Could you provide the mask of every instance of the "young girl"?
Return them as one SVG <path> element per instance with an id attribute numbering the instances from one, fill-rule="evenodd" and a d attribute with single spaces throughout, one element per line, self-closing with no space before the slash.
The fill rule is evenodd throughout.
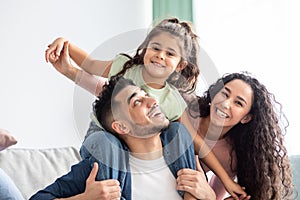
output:
<path id="1" fill-rule="evenodd" d="M 237 200 L 239 195 L 246 196 L 243 189 L 230 178 L 213 154 L 192 126 L 188 118 L 188 114 L 185 110 L 187 106 L 185 102 L 178 91 L 184 93 L 194 90 L 199 73 L 198 62 L 198 44 L 197 37 L 193 32 L 189 23 L 183 22 L 179 22 L 178 18 L 164 20 L 154 27 L 147 36 L 143 43 L 139 46 L 133 58 L 123 55 L 119 55 L 112 61 L 105 61 L 93 60 L 82 50 L 69 43 L 64 38 L 59 38 L 52 43 L 46 53 L 46 60 L 51 62 L 57 70 L 75 82 L 84 86 L 92 84 L 85 82 L 93 80 L 88 73 L 105 77 L 110 77 L 116 74 L 121 75 L 131 79 L 139 86 L 149 94 L 157 99 L 165 115 L 172 121 L 179 120 L 185 125 L 194 139 L 195 150 L 206 164 L 215 172 L 222 181 L 229 193 Z M 69 64 L 68 53 L 78 66 L 84 70 L 83 72 Z M 87 134 L 89 134 L 98 128 L 93 121 Z M 102 83 L 98 82 L 93 93 L 99 94 Z M 60 53 L 63 48 L 63 58 L 60 57 Z M 83 156 L 89 152 L 82 152 Z"/>
<path id="2" fill-rule="evenodd" d="M 228 74 L 221 78 L 209 87 L 202 97 L 191 98 L 191 96 L 186 97 L 190 107 L 189 114 L 196 130 L 198 128 L 198 134 L 205 138 L 208 145 L 213 144 L 213 151 L 228 173 L 232 178 L 237 177 L 239 183 L 246 187 L 246 191 L 254 200 L 271 199 L 278 200 L 294 198 L 290 164 L 287 155 L 287 151 L 283 143 L 283 138 L 285 130 L 280 126 L 284 124 L 282 110 L 276 110 L 277 106 L 281 106 L 275 99 L 273 94 L 269 93 L 265 86 L 247 73 L 233 73 Z M 216 193 L 218 200 L 223 199 L 225 192 L 224 188 L 217 177 L 213 176 L 210 183 Z M 206 172 L 210 170 L 205 166 L 204 167 Z"/>

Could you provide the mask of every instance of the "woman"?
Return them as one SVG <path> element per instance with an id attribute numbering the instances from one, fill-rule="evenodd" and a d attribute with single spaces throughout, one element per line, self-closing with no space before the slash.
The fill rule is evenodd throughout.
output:
<path id="1" fill-rule="evenodd" d="M 203 137 L 208 145 L 210 145 L 214 153 L 228 173 L 233 178 L 237 178 L 239 184 L 245 187 L 246 193 L 250 195 L 252 200 L 266 200 L 271 199 L 278 200 L 295 198 L 293 185 L 290 165 L 287 154 L 287 150 L 283 144 L 283 137 L 287 128 L 282 126 L 286 121 L 281 109 L 281 105 L 275 99 L 274 95 L 269 92 L 264 85 L 257 80 L 246 73 L 232 73 L 221 78 L 206 91 L 203 97 L 197 97 L 196 100 L 186 99 L 189 103 L 190 113 L 190 117 L 199 134 Z M 226 193 L 223 186 L 216 176 L 213 176 L 210 182 L 217 195 L 217 199 L 223 199 Z M 205 166 L 206 171 L 210 170 Z"/>

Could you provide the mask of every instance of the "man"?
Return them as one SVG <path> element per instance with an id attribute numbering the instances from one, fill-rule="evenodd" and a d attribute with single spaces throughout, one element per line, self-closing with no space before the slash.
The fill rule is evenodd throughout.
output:
<path id="1" fill-rule="evenodd" d="M 99 196 L 103 199 L 120 199 L 116 185 L 121 188 L 121 199 L 146 199 L 147 197 L 153 199 L 183 199 L 183 190 L 199 199 L 215 199 L 215 194 L 209 186 L 203 173 L 195 171 L 196 166 L 192 139 L 183 125 L 177 122 L 171 123 L 169 121 L 161 111 L 155 99 L 148 96 L 145 92 L 128 80 L 114 77 L 110 80 L 109 84 L 104 87 L 99 99 L 94 102 L 94 111 L 98 120 L 102 122 L 104 129 L 112 133 L 103 132 L 90 135 L 85 142 L 89 145 L 85 146 L 91 153 L 91 157 L 83 160 L 79 163 L 73 166 L 70 172 L 66 175 L 58 179 L 52 184 L 34 195 L 30 200 L 41 199 L 53 199 L 57 198 L 74 199 L 100 199 Z M 101 196 L 99 186 L 102 180 L 110 179 L 118 179 L 120 185 L 110 182 L 113 187 L 107 187 L 111 194 L 105 197 Z M 121 140 L 117 143 L 109 138 L 117 137 Z M 112 157 L 117 150 L 118 157 Z"/>

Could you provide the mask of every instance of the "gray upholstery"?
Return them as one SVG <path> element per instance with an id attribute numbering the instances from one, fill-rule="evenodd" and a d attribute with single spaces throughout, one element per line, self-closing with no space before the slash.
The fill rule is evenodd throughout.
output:
<path id="1" fill-rule="evenodd" d="M 63 148 L 37 149 L 30 149 L 10 148 L 0 152 L 0 166 L 12 179 L 20 190 L 23 195 L 25 199 L 29 199 L 30 196 L 39 190 L 52 183 L 55 179 L 68 172 L 73 164 L 77 163 L 81 159 L 77 149 L 73 147 L 65 147 Z"/>
<path id="2" fill-rule="evenodd" d="M 300 155 L 293 155 L 289 157 L 291 164 L 293 175 L 293 182 L 297 189 L 298 193 L 298 197 L 300 200 Z"/>

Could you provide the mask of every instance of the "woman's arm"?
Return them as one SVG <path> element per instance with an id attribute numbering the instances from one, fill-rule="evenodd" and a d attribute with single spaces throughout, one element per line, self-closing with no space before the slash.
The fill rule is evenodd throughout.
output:
<path id="1" fill-rule="evenodd" d="M 238 200 L 240 195 L 246 195 L 246 194 L 242 187 L 233 181 L 229 176 L 220 163 L 211 150 L 205 143 L 201 136 L 197 134 L 197 133 L 193 127 L 188 117 L 187 111 L 185 111 L 180 119 L 180 120 L 186 127 L 190 133 L 192 138 L 193 138 L 194 143 L 195 153 L 198 154 L 201 160 L 218 176 L 224 185 L 226 189 L 234 199 Z"/>

